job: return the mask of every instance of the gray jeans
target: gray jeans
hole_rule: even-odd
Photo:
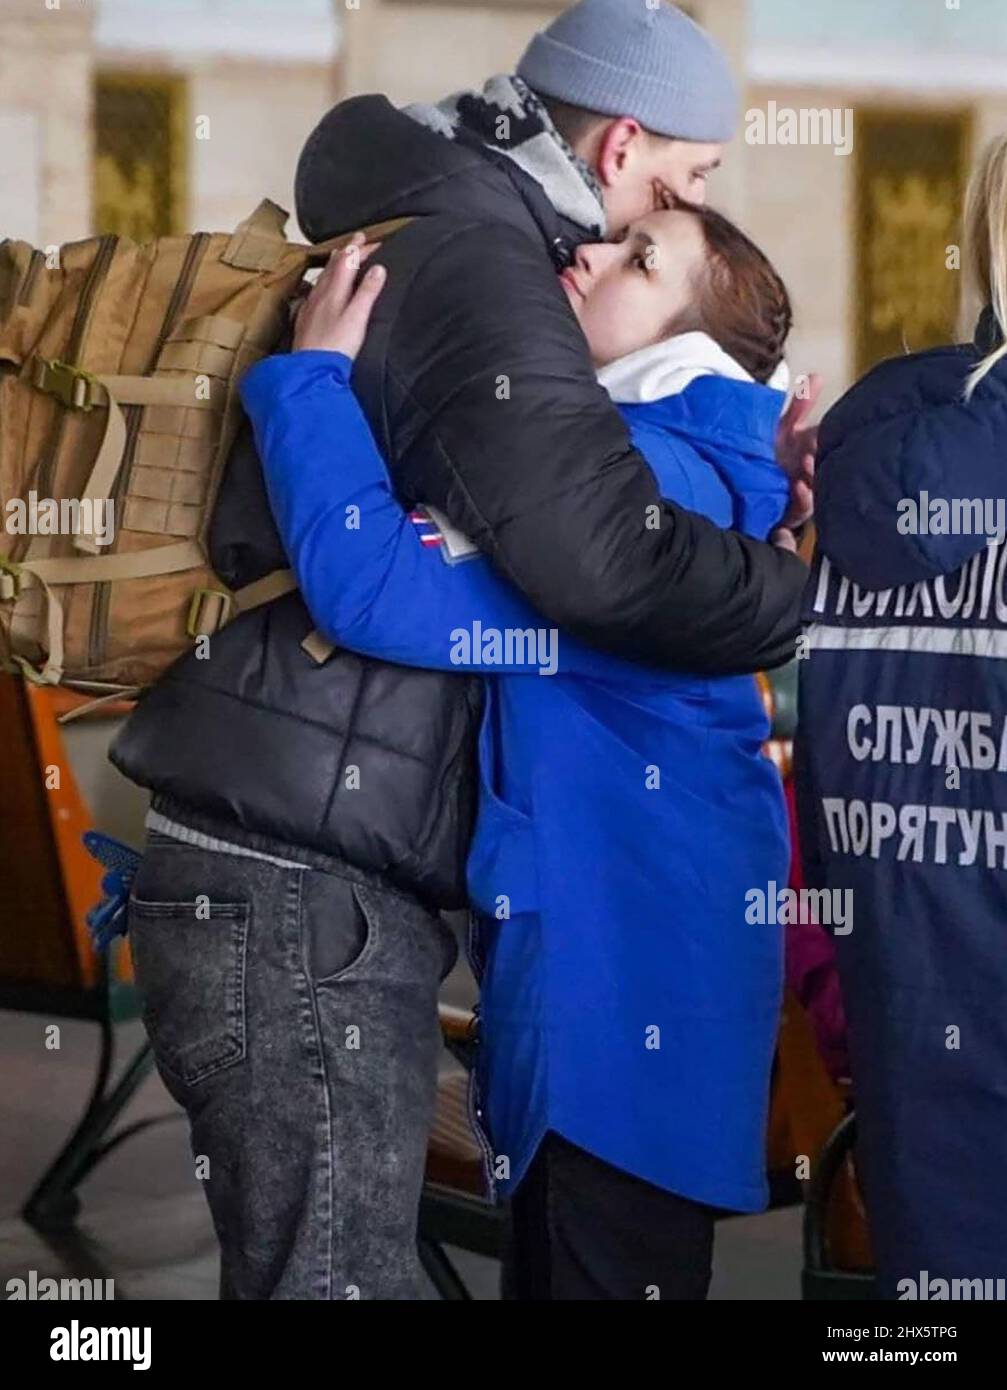
[[[127,924],[146,1025],[161,1078],[189,1117],[196,1179],[203,1183],[221,1248],[221,1297],[237,1299],[412,1299],[419,1295],[416,1226],[427,1139],[435,1103],[440,1040],[436,1009],[438,985],[457,957],[454,935],[438,917],[373,877],[347,868],[346,877],[193,847],[152,832],[134,886]]]

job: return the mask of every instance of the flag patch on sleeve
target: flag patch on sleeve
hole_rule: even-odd
[[[478,547],[463,533],[452,525],[442,513],[433,507],[421,506],[410,511],[409,517],[422,544],[426,547],[438,550],[445,563],[452,564],[476,557],[479,553]]]

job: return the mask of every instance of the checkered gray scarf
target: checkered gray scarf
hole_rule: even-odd
[[[415,103],[404,108],[405,114],[452,140],[458,127],[464,127],[484,143],[504,153],[541,185],[556,211],[576,223],[590,236],[598,238],[605,235],[605,216],[600,185],[590,167],[572,149],[557,131],[540,99],[518,76],[502,74],[489,78],[481,92],[469,91],[456,93],[435,104]]]

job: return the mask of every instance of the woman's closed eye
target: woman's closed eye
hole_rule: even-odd
[[[657,268],[658,247],[645,232],[627,227],[611,238],[613,244],[625,244],[631,237],[632,246],[625,264],[632,269],[639,270],[648,275]]]
[[[657,243],[651,240],[646,235],[638,235],[635,239],[635,245],[630,257],[630,264],[634,269],[642,271],[645,275],[649,276],[659,268],[660,249]]]

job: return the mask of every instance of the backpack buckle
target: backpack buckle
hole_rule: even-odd
[[[96,403],[101,384],[93,375],[80,368],[58,360],[49,360],[36,356],[33,365],[32,382],[36,388],[56,397],[67,408],[90,411]]]
[[[20,565],[0,555],[0,601],[7,601],[16,600],[20,594],[22,586],[22,575]]]
[[[192,595],[186,623],[186,634],[193,639],[214,634],[224,626],[229,616],[233,599],[231,594],[222,590],[206,588],[197,588]]]

